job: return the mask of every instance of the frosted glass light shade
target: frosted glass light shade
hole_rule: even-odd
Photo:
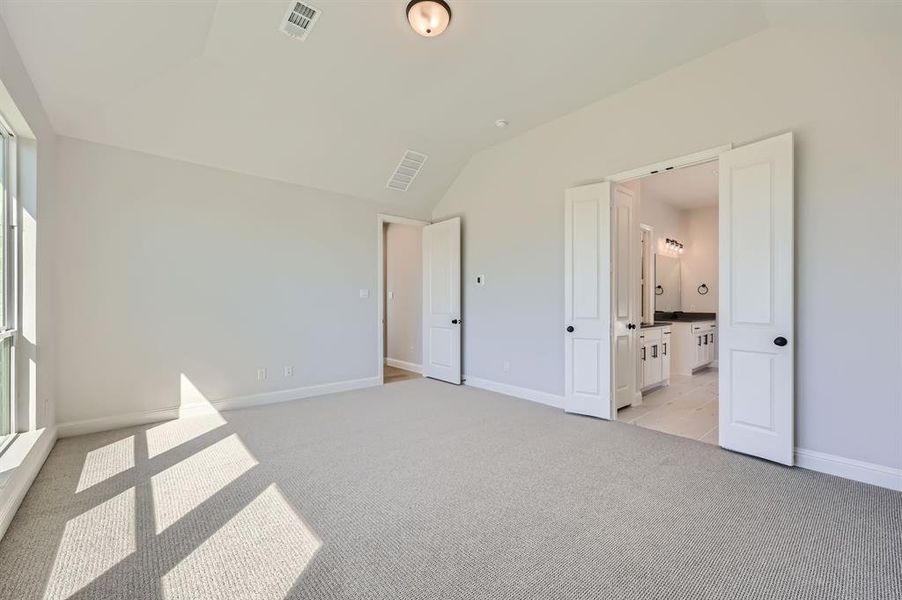
[[[447,3],[442,0],[412,0],[407,7],[407,18],[412,28],[419,34],[425,37],[435,37],[444,32],[451,20],[451,10]]]

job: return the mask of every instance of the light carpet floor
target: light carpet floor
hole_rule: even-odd
[[[799,469],[786,468],[660,432],[566,414],[562,411],[493,393],[420,379],[330,396],[61,440],[52,452],[0,546],[0,598],[167,599],[573,599],[888,600],[902,598],[902,494]]]

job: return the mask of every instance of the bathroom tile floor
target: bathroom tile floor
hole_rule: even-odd
[[[679,375],[671,375],[671,385],[654,389],[643,394],[642,404],[638,406],[628,406],[618,410],[617,420],[627,423],[717,445],[718,441],[718,372],[716,368],[709,368],[696,372],[693,376]]]

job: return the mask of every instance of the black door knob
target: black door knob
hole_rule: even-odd
[[[455,325],[459,323],[459,320],[457,319],[452,319],[452,324],[456,324]]]
[[[632,323],[629,323],[627,326],[627,328],[631,330],[636,329],[636,325]]]
[[[781,336],[774,339],[774,344],[780,347],[786,346],[788,343],[787,339]]]
[[[574,332],[574,327],[572,326],[567,326],[566,331],[570,333]]]

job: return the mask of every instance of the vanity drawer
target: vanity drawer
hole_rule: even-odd
[[[713,321],[709,322],[692,323],[692,332],[704,332],[716,329],[716,322]]]
[[[651,328],[641,329],[639,333],[640,343],[656,342],[662,340],[662,328],[659,327],[655,328]]]

